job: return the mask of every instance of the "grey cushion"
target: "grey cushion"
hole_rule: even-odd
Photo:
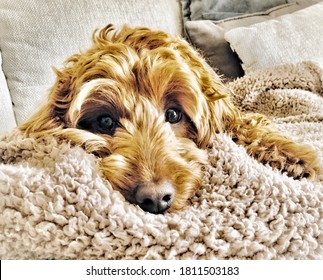
[[[268,0],[264,1],[260,0],[243,0],[245,1],[237,0],[182,0],[182,4],[185,9],[183,9],[183,16],[189,20],[201,20],[205,19],[212,20],[220,20],[225,18],[258,12],[265,11],[271,8],[281,5],[286,4],[289,0]]]
[[[240,15],[253,13],[265,11],[271,8],[281,5],[286,4],[286,0],[268,0],[264,1],[256,0],[247,0],[243,1],[239,0],[216,0],[218,1],[210,0],[204,0],[202,12],[203,19],[215,20],[219,20]]]

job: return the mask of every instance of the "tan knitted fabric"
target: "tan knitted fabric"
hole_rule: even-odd
[[[6,136],[2,136],[0,143],[0,259],[213,259],[323,259],[323,176],[312,182],[306,180],[296,181],[255,161],[247,155],[243,147],[238,146],[225,135],[216,135],[209,151],[210,164],[206,166],[203,184],[186,208],[178,212],[161,215],[150,214],[129,203],[105,181],[100,177],[95,157],[85,153],[80,147],[72,147],[67,143],[57,143],[53,138],[39,144],[32,138],[23,138],[17,130]],[[323,103],[322,90],[323,72],[315,63],[304,62],[297,65],[290,65],[253,73],[228,85],[235,91],[235,103],[244,110],[265,113],[275,121],[278,127],[296,141],[308,143],[317,150],[321,165],[323,161]]]

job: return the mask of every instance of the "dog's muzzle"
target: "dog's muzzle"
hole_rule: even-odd
[[[167,182],[160,183],[147,183],[138,185],[136,189],[135,196],[135,200],[138,205],[144,210],[155,214],[159,214],[165,212],[171,205],[173,201],[175,194],[175,190],[171,183]]]

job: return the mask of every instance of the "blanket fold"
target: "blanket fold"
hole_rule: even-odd
[[[311,182],[305,179],[295,180],[250,158],[243,147],[237,145],[226,135],[215,135],[211,145],[208,149],[209,164],[205,166],[203,184],[183,210],[159,215],[150,214],[127,202],[119,192],[113,190],[108,182],[100,176],[96,158],[78,147],[74,147],[67,142],[58,142],[49,136],[43,143],[31,138],[24,138],[18,130],[0,137],[0,259],[323,259],[323,175]],[[303,62],[295,65],[287,65],[252,73],[228,84],[234,93],[234,103],[244,111],[262,113],[268,116],[279,129],[296,141],[311,145],[317,152],[321,166],[323,162],[323,69],[315,62]]]

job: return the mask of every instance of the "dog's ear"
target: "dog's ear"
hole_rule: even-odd
[[[67,114],[67,112],[74,97],[77,88],[79,89],[82,83],[90,78],[93,73],[88,73],[86,65],[90,65],[98,56],[90,49],[86,54],[82,60],[82,54],[76,54],[67,59],[62,70],[54,69],[56,76],[56,80],[50,91],[46,104],[41,107],[34,115],[23,124],[19,126],[20,130],[24,131],[27,135],[32,134],[35,136],[40,136],[45,135],[49,132],[53,134],[60,131],[64,128],[68,127],[69,121]],[[111,40],[111,36],[113,36],[114,26],[111,24],[100,30],[95,30],[92,37],[94,49],[104,49]]]
[[[190,70],[194,75],[199,89],[194,93],[197,97],[195,102],[195,113],[189,116],[195,125],[197,132],[196,141],[198,146],[204,148],[208,145],[213,134],[231,129],[239,113],[238,111],[232,103],[230,90],[225,86],[220,77],[205,61],[199,52],[182,39],[175,39],[175,41],[172,45],[180,54],[184,61],[187,63]]]
[[[41,107],[31,118],[21,125],[20,124],[19,129],[23,131],[28,135],[32,134],[38,136],[46,135],[46,133],[50,132],[52,133],[61,129],[65,126],[65,115],[71,101],[70,87],[71,85],[71,77],[68,72],[68,67],[61,71],[54,69],[56,75],[56,79],[55,83],[51,89],[46,104]]]
[[[209,65],[205,63],[201,57],[200,59],[203,67],[198,67],[197,71],[200,78],[199,80],[201,91],[207,107],[201,114],[199,117],[200,122],[197,126],[198,134],[197,141],[200,147],[206,147],[210,142],[211,138],[214,133],[219,133],[232,129],[232,125],[234,124],[239,113],[231,101],[231,92],[224,84],[221,79]]]

